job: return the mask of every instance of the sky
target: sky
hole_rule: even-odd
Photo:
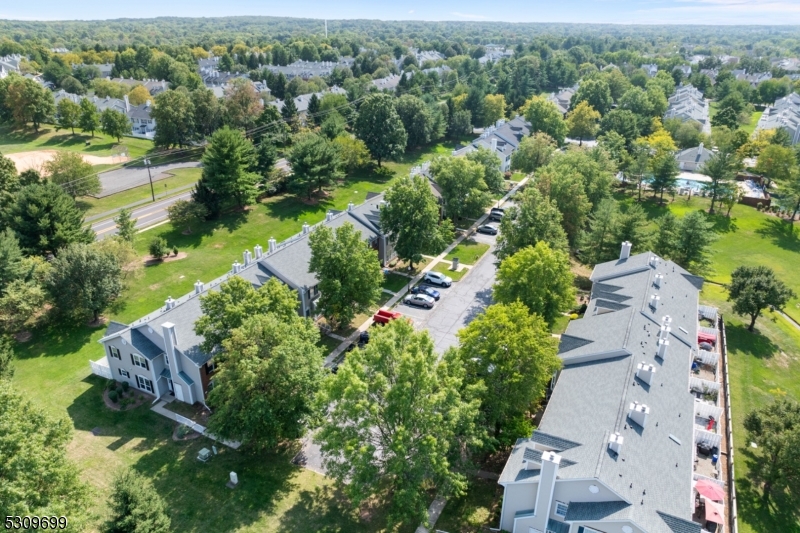
[[[513,0],[502,2],[479,0],[279,0],[137,0],[133,2],[112,2],[108,0],[81,0],[74,2],[59,0],[30,0],[23,2],[0,0],[0,19],[33,20],[90,20],[124,18],[147,18],[160,16],[201,17],[234,16],[283,16],[308,18],[347,19],[360,18],[389,20],[547,22],[645,24],[800,24],[800,0]]]

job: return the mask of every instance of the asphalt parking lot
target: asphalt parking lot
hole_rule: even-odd
[[[441,298],[430,310],[400,303],[396,306],[395,310],[412,319],[416,329],[427,329],[433,339],[437,352],[444,353],[449,347],[457,345],[456,333],[478,315],[491,303],[491,289],[495,279],[495,262],[494,249],[496,237],[482,234],[475,234],[470,237],[479,242],[490,244],[490,249],[461,281],[454,282],[450,288],[435,287],[441,294]]]

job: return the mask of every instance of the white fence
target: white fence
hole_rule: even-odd
[[[719,355],[715,352],[708,351],[704,350],[699,350],[698,354],[694,359],[700,362],[700,363],[715,367],[716,368],[718,363]]]
[[[720,449],[722,434],[713,433],[703,430],[695,430],[695,444],[703,444]]]
[[[695,403],[695,412],[696,416],[706,419],[712,417],[716,420],[719,421],[722,415],[723,410],[719,407],[702,401],[696,400]]]
[[[723,378],[726,412],[725,410],[728,451],[728,481],[730,505],[728,507],[730,510],[731,529],[732,533],[738,533],[738,517],[737,498],[735,481],[734,460],[734,446],[732,426],[732,416],[728,367],[728,360],[727,341],[724,323],[722,315],[720,315],[718,322],[721,334],[721,347],[723,366]]]
[[[177,422],[188,427],[198,433],[204,435],[206,431],[206,428],[183,416],[176,414],[175,418]]]
[[[103,377],[107,379],[113,379],[113,375],[112,371],[109,366],[107,358],[104,356],[103,358],[97,361],[90,361],[90,366],[93,374]]]
[[[693,377],[690,377],[689,384],[690,390],[702,393],[707,393],[718,392],[720,388],[720,384],[716,382],[713,382]]]

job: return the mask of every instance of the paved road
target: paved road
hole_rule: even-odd
[[[148,170],[142,167],[126,167],[98,174],[101,184],[101,192],[99,197],[104,197],[125,190],[149,183]],[[197,161],[192,162],[185,162],[154,166],[150,167],[150,171],[152,175],[153,182],[169,177],[171,175],[169,171],[181,168],[193,168],[198,167],[202,164]]]
[[[139,208],[133,210],[132,217],[137,221],[136,228],[141,229],[151,226],[167,219],[167,208],[179,199],[187,200],[191,197],[192,191],[191,189],[183,193],[163,200],[147,204]],[[112,218],[95,223],[91,227],[95,231],[97,240],[101,240],[117,233],[117,227]]]
[[[495,257],[493,253],[496,237],[478,234],[471,237],[478,241],[490,244],[490,249],[461,281],[453,283],[449,289],[439,289],[442,296],[433,309],[428,310],[400,303],[395,309],[412,319],[416,329],[427,329],[433,339],[437,352],[444,353],[450,346],[457,346],[456,333],[468,324],[492,302],[492,286],[495,280]]]
[[[136,229],[142,229],[153,225],[168,219],[167,208],[175,202],[182,199],[187,201],[191,196],[191,189],[183,193],[152,203],[147,204],[139,208],[135,209],[132,213],[132,217],[137,220]],[[116,225],[111,218],[91,225],[95,232],[97,241],[117,233]],[[277,161],[275,166],[277,169],[289,172],[290,168],[287,160],[282,158]],[[199,165],[199,163],[190,163],[189,165]]]

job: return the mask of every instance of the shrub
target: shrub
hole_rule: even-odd
[[[763,209],[763,204],[762,202],[758,202],[756,206],[756,207],[758,211],[762,211]]]
[[[144,400],[144,396],[143,395],[139,395],[139,400]]]
[[[123,392],[128,392],[130,386],[128,382],[126,381],[124,381],[121,383]]]
[[[116,387],[116,381],[112,379],[109,379],[106,385],[106,389],[109,390],[114,390]]]
[[[578,319],[578,315],[579,316],[577,313],[573,313],[569,315],[570,320],[574,320]]]
[[[154,237],[151,241],[148,249],[151,256],[157,259],[161,259],[164,256],[168,254],[168,248],[166,240],[162,237]]]
[[[190,429],[185,425],[180,425],[177,431],[177,437],[179,438],[183,438],[187,436],[190,432]]]
[[[177,246],[173,246],[172,250],[173,254],[173,255],[177,256],[178,254],[178,250]]]
[[[111,390],[108,395],[110,400],[114,403],[117,403],[119,397],[117,391],[115,390]]]

